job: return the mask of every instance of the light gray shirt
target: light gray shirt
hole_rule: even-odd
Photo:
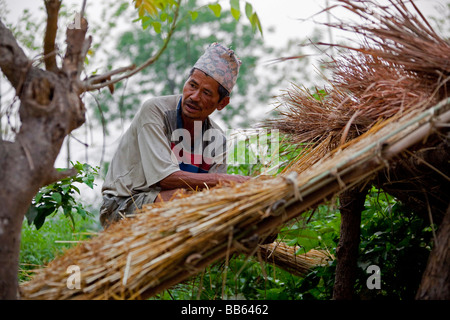
[[[179,127],[180,115],[177,111],[182,95],[175,95],[153,98],[145,102],[135,116],[129,128],[122,137],[117,150],[110,164],[102,189],[102,193],[122,197],[129,197],[142,192],[159,191],[158,182],[175,172],[180,170],[180,157],[172,151],[174,144],[172,140],[172,133]],[[203,151],[207,146],[211,151],[211,144],[216,144],[218,150],[224,151],[214,157],[215,162],[207,166],[209,172],[226,173],[226,138],[219,126],[208,118],[203,124],[203,130],[214,129],[216,135],[214,141],[209,141],[203,145]],[[217,138],[217,132],[220,132],[221,136]]]

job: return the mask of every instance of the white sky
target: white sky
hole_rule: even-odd
[[[334,4],[333,0],[248,0],[258,14],[262,23],[264,33],[267,37],[266,40],[272,43],[281,43],[292,37],[303,38],[312,30],[313,23],[302,23],[299,19],[306,19],[323,9],[329,4]],[[38,7],[43,5],[44,0],[4,0],[10,12],[8,16],[10,22],[16,22],[25,8],[27,8],[32,12],[37,12]],[[414,1],[426,16],[435,12],[437,7],[449,2],[449,0],[416,0]],[[69,6],[72,4],[77,4],[81,7],[83,0],[63,0],[63,2]],[[272,26],[276,26],[276,34],[271,35],[266,31]],[[325,15],[319,15],[316,20],[323,22],[325,21]],[[219,2],[224,6],[228,6],[229,0],[220,0]],[[241,8],[243,12],[245,0],[241,0]],[[92,3],[97,0],[88,0],[88,3]],[[211,3],[215,0],[208,1],[206,1]]]

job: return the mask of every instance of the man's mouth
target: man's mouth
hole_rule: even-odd
[[[187,111],[191,112],[195,112],[200,110],[200,108],[194,104],[187,102],[186,101],[185,105],[188,110]]]

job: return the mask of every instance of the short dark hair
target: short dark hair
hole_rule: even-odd
[[[219,102],[224,98],[230,95],[229,91],[219,83],[218,91],[219,97]],[[203,72],[204,73],[208,76],[210,76],[206,74],[206,73],[201,70],[196,68],[193,68],[190,70],[189,77],[193,75],[194,70],[198,70]]]

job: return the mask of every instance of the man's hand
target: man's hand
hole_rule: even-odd
[[[234,175],[218,173],[193,173],[179,170],[173,173],[159,182],[159,184],[162,190],[168,190],[180,188],[191,189],[201,189],[207,187],[213,187],[221,183],[241,183],[246,181],[250,179],[251,177],[244,176],[240,175]]]
[[[252,178],[248,176],[214,173],[193,173],[182,171],[181,170],[173,173],[164,179],[160,181],[159,185],[162,189],[155,201],[155,202],[168,201],[176,197],[176,193],[181,189],[192,189],[196,190],[205,188],[206,186],[213,187],[221,183],[224,184],[229,184],[242,183]]]
[[[226,183],[242,183],[247,181],[252,178],[248,176],[239,175],[223,174],[216,174],[218,175],[217,179],[219,182]]]

